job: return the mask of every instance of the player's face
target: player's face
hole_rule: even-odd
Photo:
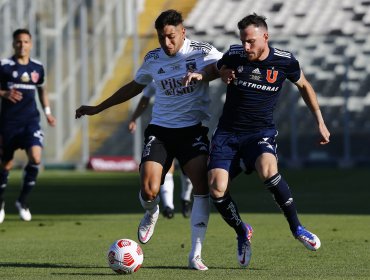
[[[182,24],[180,24],[176,26],[170,25],[166,25],[163,29],[159,30],[157,30],[158,39],[161,46],[165,53],[169,56],[174,56],[180,49],[183,45],[185,37],[185,29]]]
[[[16,57],[21,58],[27,58],[30,56],[30,52],[32,48],[32,43],[31,38],[28,34],[22,33],[18,35],[13,42],[13,46],[15,53]]]
[[[254,26],[255,25],[249,25],[244,29],[240,31],[240,39],[247,55],[248,60],[253,61],[263,60],[267,57],[268,53],[268,35],[267,31],[263,28]]]

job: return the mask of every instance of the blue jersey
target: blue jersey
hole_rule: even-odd
[[[227,86],[227,90],[226,99],[222,115],[220,118],[218,126],[226,130],[239,132],[275,128],[273,117],[273,111],[276,105],[284,81],[288,78],[291,82],[295,82],[299,80],[301,70],[298,62],[290,52],[280,50],[270,47],[270,51],[268,57],[262,61],[249,61],[242,45],[232,45],[230,48],[216,64],[219,69],[224,65],[234,70],[236,79]]]
[[[29,63],[26,65],[19,64],[14,56],[8,59],[2,59],[0,67],[0,86],[2,90],[8,90],[13,88],[22,93],[22,100],[16,103],[14,103],[4,98],[1,100],[0,125],[1,127],[15,125],[23,125],[32,122],[39,122],[40,118],[35,98],[35,94],[37,91],[37,87],[42,86],[44,82],[44,69],[42,64],[34,59],[30,59]]]

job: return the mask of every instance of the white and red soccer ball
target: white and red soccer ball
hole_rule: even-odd
[[[119,239],[114,242],[109,249],[107,256],[108,264],[112,270],[119,274],[130,274],[135,272],[142,266],[144,256],[141,247],[135,241],[128,239]]]

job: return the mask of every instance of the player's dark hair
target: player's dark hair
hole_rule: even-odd
[[[268,27],[266,21],[266,17],[258,15],[255,13],[252,14],[247,16],[238,22],[238,26],[239,30],[243,30],[244,29],[250,25],[253,25],[257,27],[264,27],[267,31],[268,29]]]
[[[31,34],[28,29],[18,29],[14,31],[13,34],[13,40],[15,40],[16,39],[18,35],[22,34],[26,34],[29,35],[30,38],[32,38]]]
[[[171,9],[161,13],[158,17],[155,22],[155,29],[159,30],[164,28],[164,26],[169,25],[177,26],[178,25],[183,23],[183,21],[182,14],[175,10]]]

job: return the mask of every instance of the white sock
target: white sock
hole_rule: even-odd
[[[146,201],[142,198],[141,191],[139,193],[139,199],[142,206],[142,207],[152,215],[153,215],[157,212],[159,212],[159,206],[158,206],[160,199],[158,195],[154,200],[150,201]]]
[[[187,201],[191,201],[191,195],[193,187],[193,186],[190,180],[187,176],[182,173],[181,174],[181,185],[182,189],[181,194],[181,199]]]
[[[192,247],[191,251],[189,255],[189,260],[197,256],[201,257],[202,246],[205,236],[208,224],[210,212],[209,195],[194,195],[194,199],[191,217],[191,237]]]
[[[169,173],[167,173],[165,177],[164,183],[165,184],[161,185],[160,193],[162,202],[164,208],[169,207],[172,209],[174,209],[173,197],[174,189],[174,185],[173,174]]]

